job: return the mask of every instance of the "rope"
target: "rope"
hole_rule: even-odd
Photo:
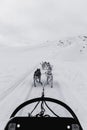
[[[29,112],[29,116],[31,116],[31,115],[36,108],[40,102],[39,100],[38,102],[35,106],[33,110],[32,110],[30,114]]]
[[[47,107],[55,116],[59,117],[61,116],[59,116],[55,113],[53,111],[47,104],[45,101],[45,104]]]

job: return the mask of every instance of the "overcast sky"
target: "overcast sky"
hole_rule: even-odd
[[[38,42],[42,41],[51,40],[58,40],[60,37],[73,36],[87,33],[87,0],[0,0],[0,43],[6,44],[17,45],[29,44],[33,41],[38,41]]]

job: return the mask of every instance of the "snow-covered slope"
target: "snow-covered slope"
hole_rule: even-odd
[[[46,89],[45,87],[45,92],[46,96],[52,97],[61,100],[69,105],[74,111],[78,117],[84,129],[85,130],[87,129],[87,100],[86,102],[87,96],[87,68],[86,70],[87,64],[87,51],[86,38],[80,36],[74,39],[68,39],[70,44],[64,41],[64,45],[61,46],[58,41],[53,42],[49,42],[37,45],[38,46],[24,47],[4,47],[4,46],[0,48],[0,129],[3,130],[11,114],[18,105],[29,99],[36,97],[41,96],[42,88],[40,87],[34,88],[33,85],[33,74],[35,70],[39,67],[40,67],[40,63],[43,61],[48,61],[53,65],[54,87],[52,88],[51,89],[48,85]]]

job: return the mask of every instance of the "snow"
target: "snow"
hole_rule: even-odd
[[[70,42],[67,42],[65,38],[64,43],[64,45],[61,46],[58,41],[49,42],[38,44],[35,46],[12,47],[8,46],[1,46],[0,51],[0,129],[3,130],[10,117],[10,116],[17,106],[18,106],[25,101],[34,98],[41,96],[42,91],[42,87],[38,86],[37,88],[33,87],[33,74],[35,70],[39,67],[40,67],[40,63],[43,61],[49,61],[53,66],[53,83],[54,85],[52,89],[48,86],[45,87],[45,96],[55,98],[64,102],[72,108],[72,109],[76,114],[84,130],[86,130],[87,128],[87,98],[87,69],[87,54],[86,37],[84,42],[83,38],[84,39],[83,35],[74,39],[70,39],[69,38]],[[64,113],[66,116],[66,111],[63,111],[63,115]],[[21,112],[20,113],[24,113],[24,110]],[[65,43],[67,43],[68,44],[66,46]],[[69,45],[68,43],[72,42]],[[85,48],[82,47],[85,45]],[[26,112],[28,111],[27,109]]]

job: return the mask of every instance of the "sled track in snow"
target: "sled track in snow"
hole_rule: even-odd
[[[29,98],[31,92],[33,88],[33,86],[31,86],[28,92],[24,101],[27,101]]]
[[[28,92],[26,97],[25,98],[23,102],[27,101],[32,90],[32,86],[31,86]],[[23,111],[23,109],[21,110],[19,115],[22,115]]]
[[[29,97],[32,91],[32,90],[34,87],[32,84],[28,92],[24,101],[30,100],[29,99]],[[39,86],[42,87],[43,90],[43,86]],[[36,86],[36,88],[37,88],[37,87]]]
[[[24,73],[26,74],[22,76],[14,85],[9,88],[4,92],[2,92],[4,93],[0,95],[0,101],[4,100],[7,96],[11,93],[20,85],[21,86],[26,79],[34,70],[39,64],[37,64],[37,65],[33,67],[33,69],[26,73]]]
[[[33,92],[31,91],[35,89],[34,88],[38,89],[39,91],[39,88],[38,87],[34,87],[32,84],[28,92],[24,101],[24,102],[28,100],[29,100],[30,94]],[[23,115],[22,114],[24,110],[25,109],[22,109],[19,114],[19,115]],[[43,91],[43,87],[45,86],[39,86]],[[35,98],[34,96],[33,98]],[[41,90],[41,92],[42,92],[42,91]],[[36,93],[36,95],[37,95],[37,94]],[[40,96],[41,96],[41,95],[40,94]],[[31,98],[30,97],[30,99],[31,99]]]
[[[65,98],[60,85],[59,84],[56,88],[58,89],[58,94],[61,98],[62,101],[65,101]]]
[[[42,91],[43,91],[43,87],[46,87],[44,88],[46,90],[47,88],[50,87],[49,92],[51,88],[51,92],[53,88],[56,91],[56,90],[58,91],[57,97],[56,97],[57,100],[60,100],[61,99],[61,101],[63,101],[63,102],[65,101],[61,88],[60,88],[61,86],[59,86],[57,83],[56,85],[54,84],[54,87],[52,88],[49,86],[46,85],[46,86],[39,86],[42,87]],[[29,97],[31,93],[33,91],[33,86],[31,85],[31,86],[27,94],[26,98],[25,99],[24,101],[26,101],[29,100]],[[25,110],[23,109],[20,111],[19,115],[21,115],[22,117],[23,111]],[[41,89],[38,88],[37,86],[38,91],[41,90]],[[66,110],[64,110],[66,115],[67,115]],[[47,97],[47,94],[46,94]],[[57,86],[58,85],[58,86]],[[58,87],[59,87],[59,88]],[[45,93],[44,93],[45,94]],[[53,98],[53,97],[52,97]]]

